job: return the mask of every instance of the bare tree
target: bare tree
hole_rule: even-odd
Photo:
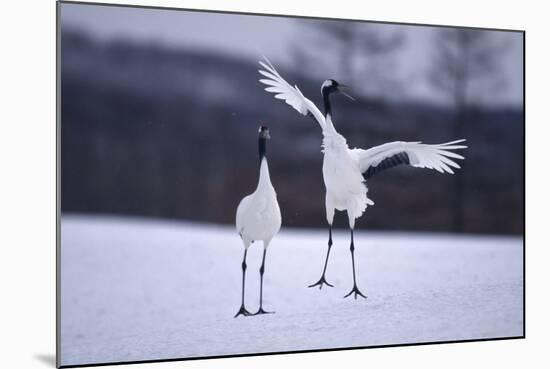
[[[338,75],[344,80],[351,80],[360,78],[366,82],[360,87],[368,95],[382,96],[396,92],[397,81],[392,64],[396,61],[392,58],[395,50],[403,44],[404,40],[403,34],[392,26],[357,22],[344,22],[327,20],[308,23],[304,31],[308,34],[308,48],[300,44],[295,46],[295,60],[300,66],[308,65],[323,66],[334,75],[335,65]]]
[[[455,118],[453,123],[452,134],[453,138],[468,138],[466,126],[471,108],[480,106],[487,102],[488,90],[493,95],[504,87],[504,81],[500,61],[506,45],[499,40],[494,32],[472,29],[444,28],[437,31],[435,35],[435,50],[431,67],[428,73],[428,78],[431,84],[445,95],[455,108]],[[456,232],[464,230],[464,210],[465,192],[464,177],[466,173],[464,162],[462,170],[455,174],[455,189],[452,201],[452,227]]]

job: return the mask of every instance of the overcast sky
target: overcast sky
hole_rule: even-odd
[[[305,48],[310,39],[304,30],[304,23],[316,21],[305,19],[182,11],[62,3],[61,8],[61,27],[79,28],[102,40],[110,40],[116,38],[129,38],[136,41],[161,43],[171,47],[184,48],[196,48],[228,53],[238,57],[257,60],[263,55],[267,56],[276,64],[291,64],[292,50],[303,44]],[[430,65],[434,32],[438,28],[423,26],[412,26],[379,24],[381,31],[402,30],[408,42],[398,52],[396,74],[407,79],[406,95],[418,99],[427,98],[431,100],[437,100],[441,94],[432,88],[425,78],[426,71]],[[486,98],[493,103],[520,105],[523,101],[523,64],[522,33],[498,32],[509,48],[502,60],[502,66],[507,86],[499,95]],[[334,76],[319,76],[320,80]]]

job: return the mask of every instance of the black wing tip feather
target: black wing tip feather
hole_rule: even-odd
[[[379,173],[387,169],[389,169],[402,164],[410,165],[410,160],[409,155],[405,152],[401,152],[389,157],[388,157],[381,161],[378,165],[374,166],[370,166],[363,174],[364,179],[366,180]]]

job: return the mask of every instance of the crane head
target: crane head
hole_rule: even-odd
[[[327,95],[331,93],[340,93],[352,100],[356,100],[346,92],[348,86],[338,83],[336,80],[332,79],[328,79],[323,82],[321,89],[321,91],[323,95]]]
[[[270,139],[269,127],[262,125],[259,127],[259,137],[265,139]]]

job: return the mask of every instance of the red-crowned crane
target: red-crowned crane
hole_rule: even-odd
[[[316,120],[322,131],[323,137],[322,146],[324,155],[322,171],[326,192],[325,204],[326,208],[326,217],[329,227],[329,241],[323,271],[320,279],[309,287],[319,286],[320,290],[325,285],[332,287],[334,286],[326,281],[325,275],[332,245],[332,227],[335,210],[347,212],[351,237],[350,248],[352,260],[353,288],[344,298],[354,294],[355,299],[359,296],[367,298],[357,287],[354,252],[355,248],[353,232],[356,219],[362,215],[368,205],[374,205],[373,201],[367,197],[367,182],[370,177],[384,170],[403,164],[421,168],[434,169],[442,173],[454,173],[451,168],[461,168],[453,159],[464,159],[464,157],[451,151],[467,147],[458,144],[466,140],[458,140],[441,144],[431,145],[418,142],[391,142],[365,150],[356,148],[350,149],[344,136],[338,133],[333,125],[330,98],[331,93],[342,93],[351,98],[337,81],[330,79],[323,82],[321,89],[325,111],[323,115],[313,102],[305,97],[297,86],[293,87],[286,82],[267,59],[259,63],[264,69],[259,71],[263,78],[259,81],[267,86],[266,91],[275,94],[275,98],[283,100],[303,115],[310,115]]]
[[[237,231],[241,238],[245,249],[242,264],[242,285],[241,306],[235,317],[242,315],[246,316],[269,313],[264,310],[262,305],[263,299],[263,277],[265,269],[265,260],[268,247],[271,241],[281,228],[281,215],[276,193],[271,181],[266,153],[267,141],[270,137],[268,127],[262,126],[259,129],[259,136],[258,140],[260,164],[259,177],[258,183],[255,191],[242,199],[238,206],[236,214],[236,225]],[[260,271],[260,306],[258,311],[254,314],[249,312],[245,307],[245,290],[246,260],[247,253],[249,246],[255,241],[263,241],[263,256]]]

